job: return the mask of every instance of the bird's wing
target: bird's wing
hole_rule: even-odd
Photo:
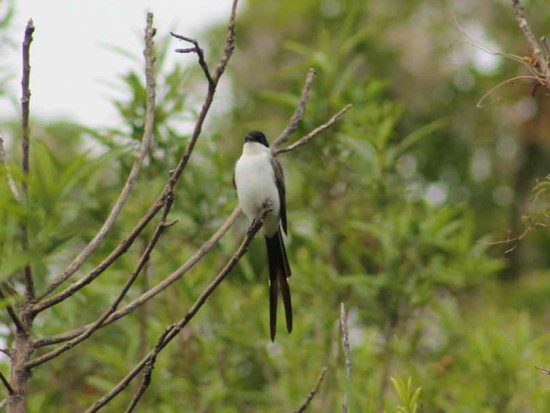
[[[283,229],[286,235],[287,233],[287,227],[286,204],[286,194],[283,169],[281,165],[275,158],[271,158],[271,163],[274,173],[275,181],[278,191],[280,202],[280,217]]]

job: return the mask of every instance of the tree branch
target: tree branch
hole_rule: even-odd
[[[145,47],[144,51],[145,61],[146,91],[146,110],[143,135],[137,156],[133,164],[124,186],[117,200],[113,206],[107,218],[98,232],[74,260],[69,265],[65,271],[51,282],[39,298],[40,299],[46,296],[52,292],[60,285],[76,273],[85,261],[103,242],[121,212],[136,181],[145,157],[149,150],[153,136],[153,130],[155,118],[155,84],[153,67],[155,59],[153,55],[153,38],[157,30],[152,27],[153,23],[153,13],[147,13],[147,23],[145,31]],[[40,308],[40,311],[47,307]]]
[[[239,0],[233,0],[232,10],[229,23],[228,34],[225,42],[224,53],[217,67],[213,78],[214,86],[209,85],[206,97],[199,114],[194,130],[181,158],[175,169],[171,171],[169,180],[163,191],[146,214],[131,232],[129,236],[119,244],[115,250],[97,267],[85,277],[69,286],[65,290],[45,301],[37,304],[33,310],[37,313],[68,298],[77,291],[94,280],[125,252],[133,243],[136,238],[152,219],[165,205],[168,194],[172,193],[175,186],[188,163],[196,143],[202,131],[202,127],[208,113],[214,97],[218,83],[226,68],[234,49],[236,8]],[[44,293],[42,297],[48,294]]]
[[[161,282],[147,291],[119,310],[114,313],[103,322],[100,327],[110,324],[122,318],[136,309],[178,280],[184,275],[210,251],[216,243],[230,228],[239,216],[241,211],[239,207],[236,207],[231,214],[222,225],[195,253],[192,257],[177,270],[166,278]],[[38,339],[35,342],[35,348],[46,346],[66,341],[78,336],[98,321],[69,331],[55,336]]]
[[[321,125],[306,135],[301,138],[293,144],[282,148],[277,149],[273,151],[273,155],[276,156],[283,153],[291,151],[297,148],[306,144],[317,135],[322,132],[329,128],[345,114],[352,106],[351,104],[348,104],[325,123]]]
[[[272,143],[272,147],[276,148],[287,141],[289,136],[296,130],[299,123],[302,119],[309,96],[310,91],[316,72],[312,67],[308,71],[306,78],[301,94],[298,105],[286,128],[283,131]]]
[[[105,405],[128,386],[128,385],[153,357],[154,357],[168,344],[176,337],[179,333],[195,316],[205,303],[208,298],[212,293],[224,280],[246,252],[250,243],[263,224],[265,218],[272,209],[271,203],[267,203],[257,218],[251,224],[241,244],[238,249],[221,271],[204,290],[192,307],[182,319],[175,324],[169,326],[165,332],[163,333],[154,349],[145,357],[111,390],[85,411],[89,413],[95,412]]]
[[[30,158],[29,125],[30,99],[31,96],[30,89],[30,47],[33,39],[33,35],[35,28],[32,19],[29,19],[25,30],[22,51],[23,74],[21,83],[22,89],[21,105],[22,111],[22,139],[21,143],[22,149],[22,168],[24,176],[22,187],[22,198],[25,206],[28,206],[29,201],[28,188],[28,181],[30,169]],[[32,300],[35,294],[34,281],[33,281],[31,265],[27,263],[24,268],[25,284],[25,290],[27,299]],[[22,245],[23,251],[29,251],[29,237],[27,225],[23,222],[20,227],[22,236]]]
[[[295,412],[296,413],[300,413],[304,412],[320,389],[320,386],[325,376],[328,367],[324,367],[321,372],[316,382],[316,383],[304,401]]]
[[[198,40],[171,32],[170,33],[172,36],[180,40],[192,43],[195,46],[192,48],[178,49],[174,50],[178,53],[191,53],[193,52],[197,54],[200,67],[201,67],[210,87],[215,87],[215,83],[211,76],[209,68],[205,60],[204,55],[204,51],[199,45]]]
[[[167,217],[172,207],[173,201],[173,196],[167,204],[165,208],[161,219],[153,235],[145,249],[141,257],[135,270],[126,282],[122,290],[109,307],[95,322],[88,326],[84,332],[64,345],[33,360],[26,364],[26,368],[33,368],[37,366],[53,359],[82,342],[91,337],[93,333],[99,329],[110,315],[115,312],[118,306],[129,290],[148,261],[151,253],[156,245],[163,231],[171,225],[166,223]]]

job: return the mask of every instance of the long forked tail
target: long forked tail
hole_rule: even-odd
[[[278,300],[278,292],[280,288],[285,311],[287,331],[290,333],[293,327],[292,306],[290,289],[287,279],[291,276],[291,272],[280,228],[272,237],[265,237],[268,257],[269,277],[270,322],[270,330],[271,340],[274,341],[276,334],[277,306]]]

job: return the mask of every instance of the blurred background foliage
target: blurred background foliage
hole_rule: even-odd
[[[516,63],[483,52],[469,43],[457,25],[482,45],[510,53],[528,55],[526,43],[515,24],[510,2],[441,1],[285,0],[274,2],[247,0],[239,8],[237,49],[217,105],[176,193],[176,201],[171,217],[180,221],[167,232],[129,297],[135,297],[178,267],[215,231],[237,202],[230,178],[246,132],[257,128],[274,137],[283,129],[296,105],[307,69],[313,66],[318,72],[305,117],[295,136],[309,132],[348,103],[354,104],[343,120],[305,147],[281,156],[286,172],[290,226],[289,253],[294,275],[295,331],[289,337],[281,330],[274,345],[268,339],[266,274],[263,243],[257,242],[188,328],[158,358],[152,383],[141,405],[142,411],[265,412],[292,411],[306,396],[323,366],[329,366],[327,375],[310,411],[337,412],[347,390],[351,411],[450,411],[539,412],[550,406],[550,383],[534,369],[549,364],[550,231],[540,228],[513,245],[488,244],[521,232],[529,219],[541,222],[548,214],[548,179],[537,186],[534,201],[532,188],[549,173],[550,107],[547,90],[533,91],[533,83],[515,83],[499,89],[487,107],[475,108],[482,95],[497,83],[524,72]],[[2,277],[19,280],[22,266],[31,261],[40,287],[57,274],[100,227],[129,170],[142,132],[145,107],[144,77],[139,58],[134,69],[113,83],[123,97],[113,102],[121,116],[118,128],[93,129],[65,121],[32,121],[31,205],[22,210],[9,190],[5,164],[0,174],[0,244]],[[175,285],[122,321],[102,329],[89,341],[35,371],[31,382],[30,411],[79,411],[116,383],[156,340],[166,325],[182,317],[210,278],[232,254],[247,225],[243,218],[203,261]],[[111,234],[82,270],[91,269],[123,238],[160,192],[187,141],[206,86],[199,69],[167,66],[166,57],[174,45],[159,27],[156,73],[158,87],[154,144],[129,201]],[[37,319],[36,337],[52,335],[92,321],[104,311],[134,267],[152,230],[148,230],[99,280]],[[347,383],[337,320],[341,301],[348,308],[353,376]],[[0,126],[8,142],[7,164],[16,181],[21,182],[18,161],[19,122],[15,119]],[[534,30],[541,35],[550,25],[550,8],[542,1],[525,1]],[[226,27],[213,27],[201,36],[210,63],[218,57]],[[33,240],[30,254],[20,253],[18,226],[22,220],[29,225]],[[130,391],[111,402],[107,411],[121,411],[129,401]],[[0,16],[0,33],[9,20]],[[12,340],[8,329],[3,329],[4,340]]]

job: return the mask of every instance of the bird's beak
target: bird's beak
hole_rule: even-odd
[[[247,135],[245,138],[245,142],[253,142],[254,140],[251,136]]]

